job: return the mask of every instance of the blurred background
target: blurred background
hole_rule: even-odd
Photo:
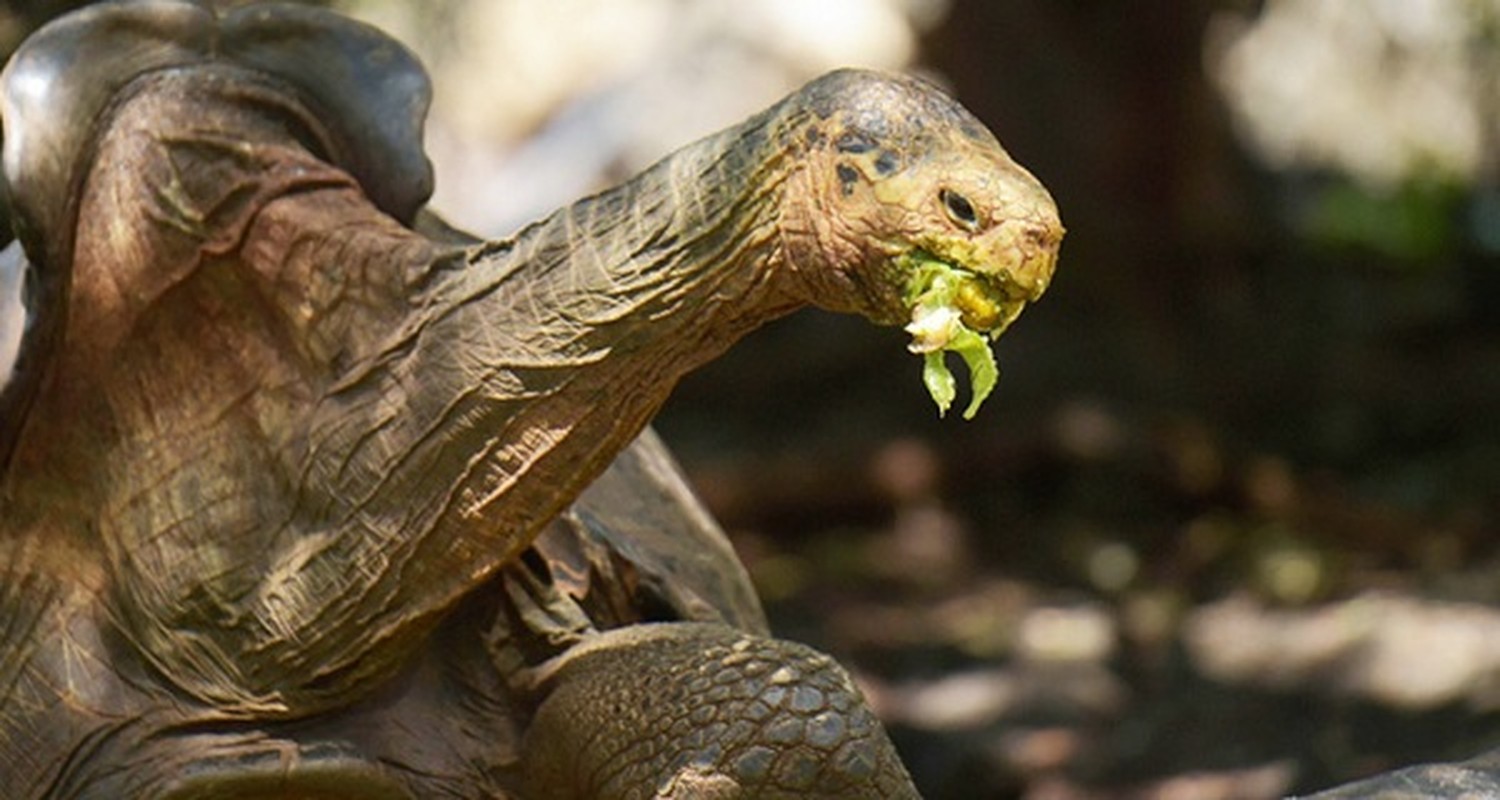
[[[809,310],[766,328],[682,384],[656,423],[748,563],[779,634],[827,649],[855,671],[929,799],[1275,798],[1419,761],[1460,759],[1500,745],[1500,313],[1500,10],[1500,0],[815,0],[447,0],[341,0],[333,4],[402,38],[429,65],[437,92],[427,138],[439,179],[434,206],[462,227],[493,237],[576,197],[627,177],[682,143],[742,118],[825,70],[849,64],[918,72],[950,88],[1053,192],[1069,230],[1053,288],[997,346],[1002,382],[975,421],[937,418],[901,333]],[[0,4],[0,39],[8,45],[68,2]]]

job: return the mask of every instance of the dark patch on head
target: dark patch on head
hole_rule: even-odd
[[[817,147],[822,145],[825,137],[821,129],[815,126],[810,126],[806,129],[805,136],[807,144],[813,147]]]
[[[858,170],[847,164],[838,164],[836,170],[843,192],[846,196],[852,193],[854,184],[858,181],[859,177]]]
[[[833,138],[840,153],[859,154],[882,148],[916,152],[948,135],[959,135],[982,144],[994,142],[987,129],[957,102],[931,83],[916,78],[855,70],[841,70],[827,75],[811,83],[796,98],[800,107],[822,119],[840,124],[843,133]]]
[[[846,94],[863,83],[877,79],[874,74],[856,70],[840,70],[825,75],[805,86],[801,97],[807,108],[820,119],[827,119],[840,109],[846,100]]]
[[[837,141],[836,146],[840,152],[851,154],[862,154],[875,149],[876,143],[872,138],[860,132],[850,131],[842,134]]]
[[[876,158],[874,162],[875,168],[880,175],[889,175],[895,171],[899,162],[895,155],[891,151],[887,150],[881,152]]]

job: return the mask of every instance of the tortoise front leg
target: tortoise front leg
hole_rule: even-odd
[[[548,692],[527,734],[524,750],[526,796],[535,800],[599,800],[721,798],[918,798],[891,742],[846,672],[826,655],[796,643],[750,635],[722,625],[699,623],[662,623],[622,627],[590,638],[548,666],[541,686]]]

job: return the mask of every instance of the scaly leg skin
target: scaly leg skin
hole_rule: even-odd
[[[527,734],[525,749],[527,797],[536,800],[727,800],[731,798],[919,798],[888,737],[846,673],[830,657],[799,644],[749,635],[725,626],[699,623],[663,623],[625,627],[600,634],[551,663],[542,685],[550,689]]]

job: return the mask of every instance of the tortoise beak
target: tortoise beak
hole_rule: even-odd
[[[974,271],[988,276],[1001,286],[1008,300],[1032,303],[1042,296],[1050,284],[1057,263],[1061,242],[1065,233],[1055,202],[1043,186],[1028,173],[1018,167],[1018,178],[1008,182],[1002,201],[1003,217],[995,228],[985,234],[979,248],[983,254]]]
[[[1040,220],[1031,220],[1025,223],[1021,232],[1019,248],[1023,254],[1021,263],[1015,274],[1015,281],[1027,290],[1027,300],[1032,301],[1039,299],[1049,285],[1055,269],[1065,231],[1054,207],[1051,214]]]

